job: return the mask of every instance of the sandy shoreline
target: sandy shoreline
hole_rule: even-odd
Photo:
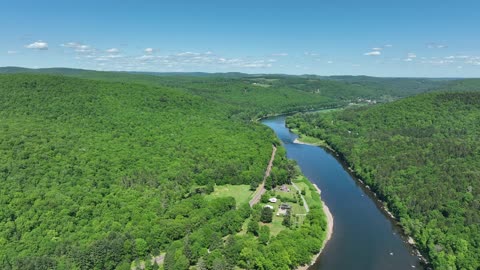
[[[321,202],[322,201],[323,210],[326,216],[327,220],[327,226],[326,237],[324,241],[323,245],[318,253],[314,256],[310,265],[301,266],[296,269],[298,270],[306,270],[316,262],[321,254],[324,248],[328,242],[330,240],[333,233],[334,223],[333,215],[331,213],[328,207],[322,198]],[[293,143],[298,144],[303,144],[307,145],[318,146],[316,145],[307,143],[299,141],[297,137]],[[320,189],[316,184],[312,183],[316,189],[320,196],[321,196],[321,191]]]
[[[322,202],[323,210],[326,216],[327,220],[327,226],[326,237],[320,250],[313,258],[310,264],[310,265],[301,266],[296,269],[298,270],[306,270],[315,263],[321,254],[324,248],[328,242],[330,240],[333,233],[334,223],[333,215],[331,213],[328,207],[322,199]],[[321,196],[321,191],[319,187],[316,184],[312,183],[317,190],[317,191]]]
[[[298,138],[294,138],[296,139],[292,142],[296,144],[313,145],[311,144],[310,144],[303,142],[299,141]]]

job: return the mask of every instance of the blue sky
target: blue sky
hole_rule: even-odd
[[[480,77],[480,1],[461,0],[347,1],[261,1],[227,1],[145,1],[115,0],[45,1],[0,0],[0,66],[47,67],[65,67],[106,70],[157,71],[184,71],[270,73],[334,75],[342,74],[383,76],[462,77]]]

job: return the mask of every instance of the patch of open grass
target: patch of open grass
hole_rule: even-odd
[[[227,184],[229,185],[223,185],[215,186],[214,190],[215,191],[210,194],[205,196],[207,200],[222,197],[231,197],[235,198],[237,206],[238,206],[244,203],[248,203],[251,198],[252,198],[253,194],[253,193],[250,189],[250,185],[233,185]]]
[[[269,227],[270,228],[271,236],[275,236],[283,230],[288,229],[283,225],[282,224],[283,220],[283,216],[276,216],[275,212],[271,223],[265,223],[265,224],[260,222],[260,225],[265,225]]]
[[[311,209],[315,207],[322,207],[322,204],[320,196],[317,191],[316,189],[310,181],[304,176],[298,176],[294,181],[295,183],[299,188],[301,190],[305,189],[306,193],[304,196],[305,199],[310,208]]]
[[[301,134],[303,135],[299,135],[298,140],[298,141],[312,145],[321,146],[326,146],[326,142],[323,140],[313,137],[305,135]]]

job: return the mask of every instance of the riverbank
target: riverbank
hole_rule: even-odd
[[[328,242],[331,238],[333,233],[334,225],[334,220],[333,216],[324,200],[321,199],[321,191],[319,187],[314,183],[309,180],[305,177],[306,181],[309,181],[310,185],[314,187],[320,198],[321,204],[322,204],[322,208],[326,218],[327,224],[325,238],[323,242],[322,246],[319,251],[312,259],[311,263],[308,265],[301,266],[295,269],[300,270],[306,270],[317,262],[318,259]]]
[[[415,255],[423,264],[428,270],[430,263],[425,256],[423,256],[417,247],[413,238],[409,235],[405,233],[405,231],[398,218],[390,212],[386,205],[386,202],[380,199],[374,191],[362,180],[357,172],[350,167],[348,162],[345,159],[343,155],[334,149],[325,141],[318,139],[323,142],[321,145],[315,143],[311,143],[303,141],[299,138],[303,135],[296,130],[288,129],[299,137],[292,141],[296,144],[299,144],[315,146],[324,148],[333,153],[336,158],[357,182],[361,184],[367,194],[370,194],[371,198],[375,201],[377,206],[381,209],[386,216],[387,216],[396,224],[402,229],[404,238],[403,241],[410,245]],[[308,269],[306,268],[298,268],[301,269]],[[316,256],[317,259],[320,254]]]
[[[327,216],[322,215],[323,228],[320,232],[322,240],[330,239],[324,243],[319,243],[318,248],[313,254],[309,252],[305,267],[297,269],[319,270],[342,269],[364,269],[381,270],[385,269],[400,270],[413,268],[420,269],[424,268],[409,245],[405,244],[401,228],[380,209],[370,192],[359,183],[334,153],[323,147],[313,147],[292,143],[298,136],[290,131],[285,124],[285,116],[262,120],[262,123],[273,129],[287,151],[287,157],[296,161],[304,176],[300,176],[293,180],[304,192],[309,205],[316,205],[317,211],[322,211],[324,200],[330,211],[334,218],[335,235],[331,234],[327,235]],[[322,191],[321,198],[313,184],[317,184]],[[316,259],[316,263],[310,266],[311,258]],[[316,256],[323,245],[321,256]]]
[[[325,247],[328,242],[331,238],[333,233],[334,225],[334,219],[328,207],[322,199],[323,212],[325,213],[327,221],[327,228],[325,240],[324,239],[323,245],[318,253],[313,257],[311,262],[310,265],[308,265],[302,266],[297,268],[297,270],[306,270],[316,263],[318,259]],[[321,190],[319,189],[317,185],[314,184],[314,185],[319,193],[319,195],[321,194]]]

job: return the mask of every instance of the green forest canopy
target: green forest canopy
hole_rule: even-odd
[[[246,184],[256,187],[261,180],[272,151],[272,144],[278,142],[272,131],[259,123],[230,119],[236,106],[223,103],[173,88],[121,82],[109,82],[48,75],[17,74],[13,75],[0,75],[0,180],[0,269],[129,269],[132,261],[139,259],[149,261],[150,256],[165,253],[164,269],[187,269],[191,265],[203,265],[208,269],[238,266],[245,268],[288,269],[311,262],[311,256],[319,250],[324,239],[325,219],[320,207],[311,211],[301,228],[286,229],[271,239],[263,233],[261,243],[253,234],[237,235],[247,219],[253,219],[261,212],[259,208],[250,209],[247,203],[237,206],[234,197],[223,197],[206,200],[204,194],[211,192],[215,184]],[[280,147],[275,160],[275,183],[280,184],[299,174],[286,159],[284,149]]]
[[[389,101],[439,88],[456,80],[419,78],[381,78],[362,76],[335,76],[327,77],[311,75],[294,76],[290,75],[247,74],[239,73],[140,73],[118,72],[105,72],[86,70],[60,68],[38,69],[29,69],[14,67],[0,67],[0,73],[40,73],[53,74],[106,81],[139,83],[151,86],[165,86],[196,95],[201,96],[213,101],[229,104],[236,108],[231,112],[235,117],[249,120],[271,114],[303,111],[342,106],[352,102],[356,103],[360,99],[369,99],[381,102]]]
[[[480,92],[446,92],[425,94],[386,104],[327,113],[307,114],[300,114],[287,118],[287,127],[297,129],[303,134],[323,139],[343,156],[346,161],[365,182],[387,202],[388,206],[400,220],[407,233],[412,235],[420,248],[431,260],[435,269],[479,269],[480,263]],[[480,90],[480,80],[467,80],[449,85],[452,90]]]
[[[271,151],[271,143],[279,143],[270,129],[249,120],[272,114],[335,107],[367,98],[382,102],[432,90],[438,87],[460,91],[475,85],[475,81],[357,77],[337,77],[230,74],[151,74],[63,69],[40,69],[0,68],[0,73],[23,73],[14,75],[0,75],[0,115],[2,131],[0,135],[0,178],[4,183],[0,188],[0,246],[0,269],[129,269],[131,261],[166,252],[164,269],[185,269],[190,265],[204,266],[208,269],[235,266],[246,268],[285,269],[308,263],[312,254],[318,251],[324,238],[325,220],[320,207],[312,210],[302,227],[283,231],[265,244],[265,234],[260,242],[254,235],[236,235],[247,221],[258,219],[261,209],[240,205],[232,198],[205,199],[204,194],[211,192],[215,184],[246,184],[254,187],[260,182]],[[280,147],[275,160],[275,173],[268,182],[280,184],[299,174],[286,159],[284,149]]]

